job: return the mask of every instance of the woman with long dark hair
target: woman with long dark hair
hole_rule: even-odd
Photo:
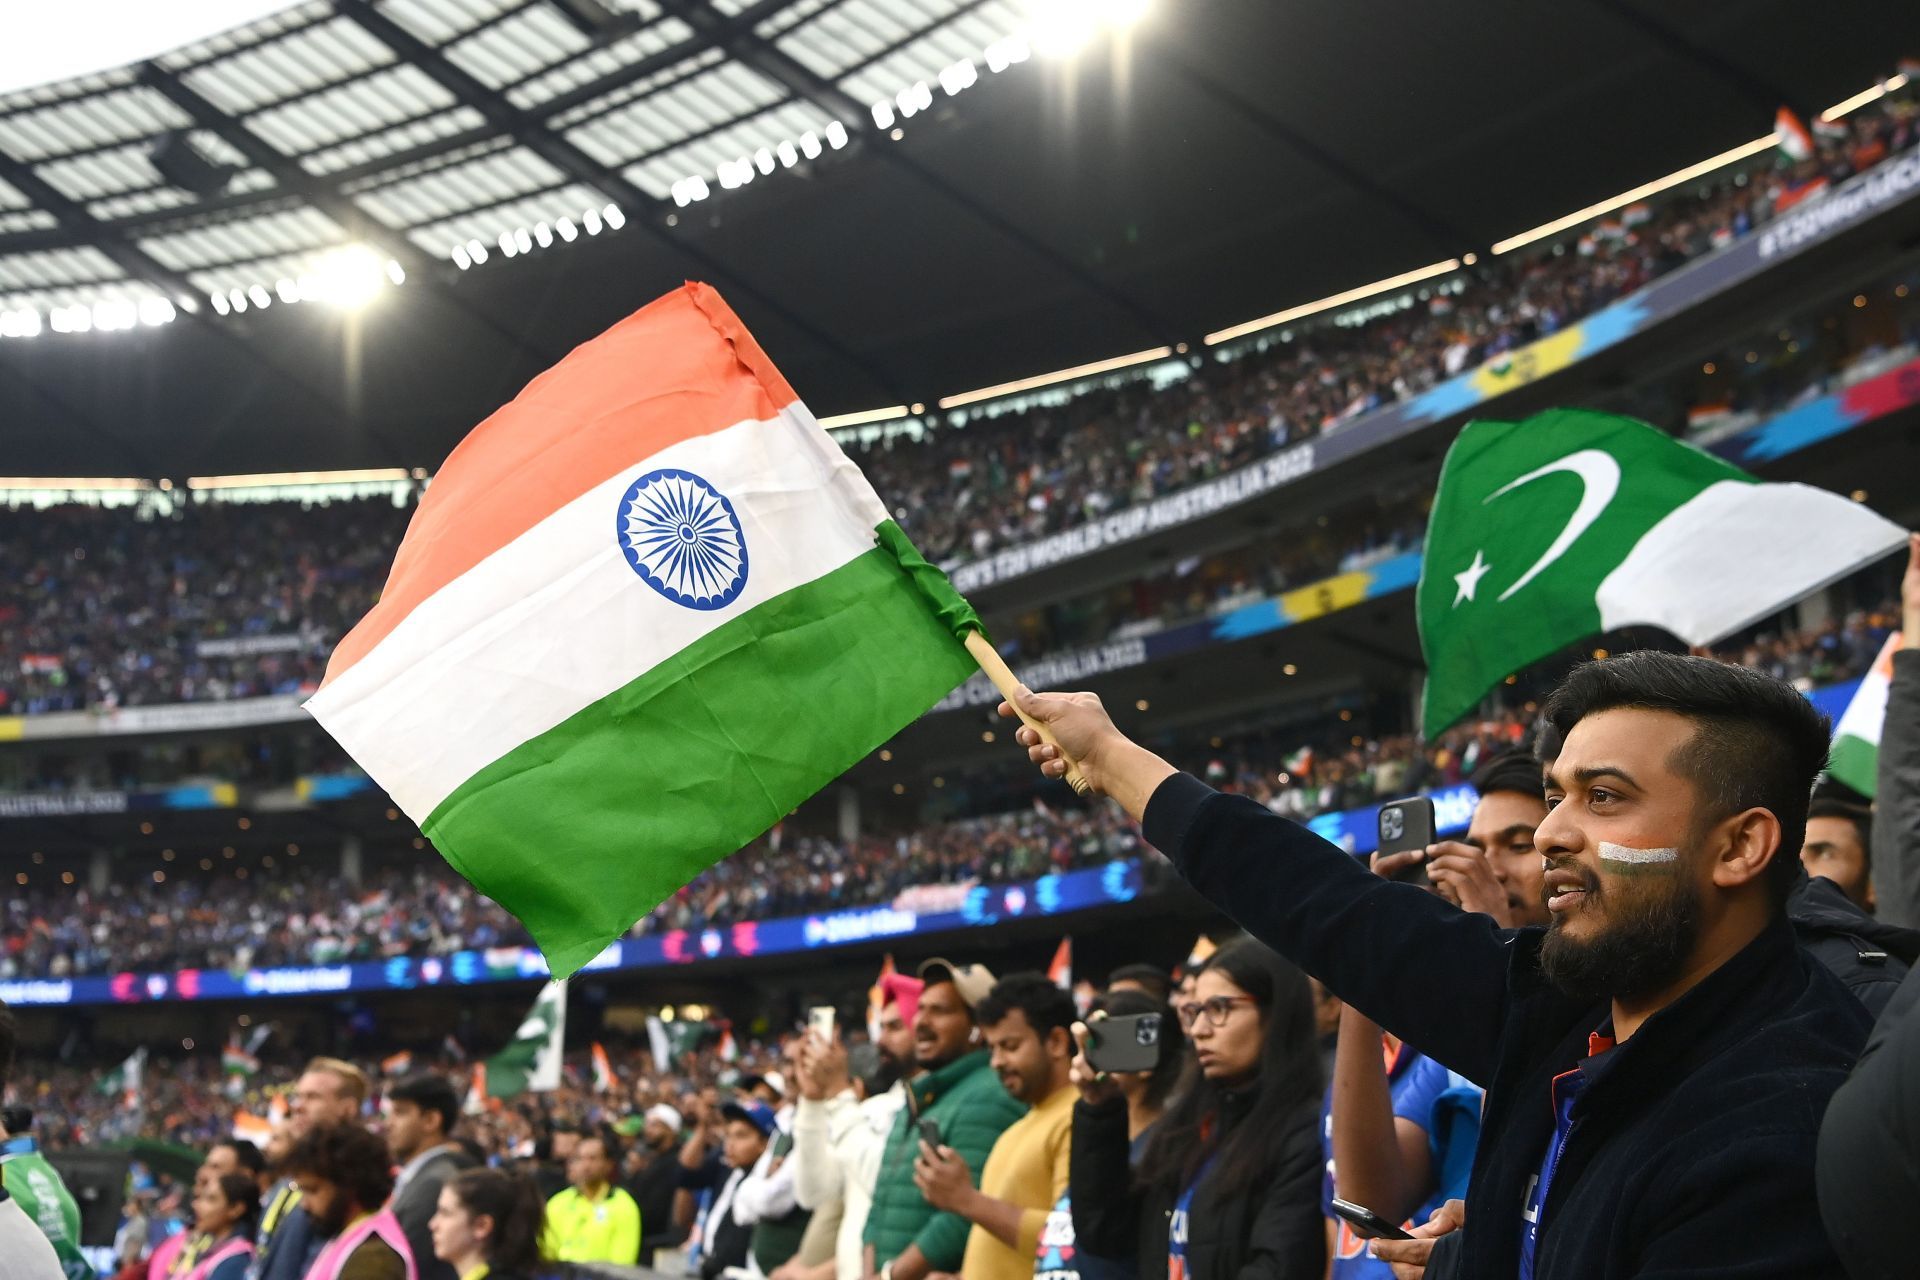
[[[429,1226],[436,1256],[451,1265],[461,1280],[532,1280],[542,1263],[541,1246],[546,1208],[531,1177],[483,1167],[458,1174],[444,1186]]]
[[[252,1175],[236,1171],[216,1178],[209,1176],[197,1179],[192,1199],[198,1260],[187,1274],[189,1280],[242,1280],[255,1254],[254,1244],[260,1207],[259,1188]]]
[[[1322,1079],[1310,990],[1304,974],[1251,938],[1226,944],[1206,962],[1180,1015],[1195,1050],[1195,1067],[1180,1095],[1154,1128],[1137,1169],[1129,1171],[1127,1109],[1079,1056],[1073,1075],[1083,1094],[1074,1119],[1070,1193],[1078,1245],[1102,1257],[1135,1257],[1142,1277],[1165,1274],[1172,1280],[1318,1280],[1325,1267],[1325,1233],[1319,1208],[1323,1157],[1317,1128]]]

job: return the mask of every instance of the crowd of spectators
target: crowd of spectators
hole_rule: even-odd
[[[1907,147],[1916,131],[1913,103],[1901,97],[1850,118],[1847,138],[1821,136],[1817,157],[1784,169],[1765,157],[1565,241],[1480,264],[1458,287],[1434,291],[1413,306],[1352,325],[1310,325],[1223,362],[1201,362],[1171,385],[1132,381],[1075,398],[933,427],[926,438],[857,448],[855,456],[929,558],[950,564],[1045,535],[1233,469],[1546,336],[1766,221],[1783,198]],[[333,643],[375,601],[410,510],[386,497],[321,504],[185,502],[139,514],[82,505],[0,510],[0,573],[18,586],[0,605],[0,716],[299,693],[316,686]],[[1417,548],[1422,521],[1416,502],[1329,531],[1186,566],[1105,597],[1058,607],[1019,626],[1026,649],[1096,641],[1128,622],[1155,625],[1327,575],[1355,556]],[[1795,341],[1768,360],[1801,373],[1816,344]],[[1728,396],[1764,385],[1768,404],[1787,397],[1776,380],[1733,387]]]
[[[13,586],[0,601],[0,714],[28,714],[300,693],[317,685],[332,645],[375,601],[410,512],[383,498],[321,504],[189,502],[145,519],[113,508],[75,505],[0,510],[0,575]]]
[[[355,886],[311,860],[244,877],[217,861],[217,874],[117,881],[100,893],[41,880],[11,893],[0,911],[0,977],[65,976],[184,967],[239,968],[327,964],[530,943],[519,923],[437,861],[375,871]],[[1067,799],[1034,804],[1024,792],[995,793],[988,787],[974,803],[1020,807],[852,841],[779,829],[694,879],[634,926],[635,936],[671,929],[694,929],[889,902],[912,886],[1014,881],[1140,855],[1146,850],[1136,828],[1107,806],[1086,807]],[[1162,749],[1217,788],[1247,795],[1277,813],[1302,820],[1465,781],[1484,758],[1525,738],[1535,710],[1525,701],[1422,741],[1411,734],[1357,732],[1354,709],[1331,713],[1318,728],[1252,731],[1225,738],[1176,742]],[[1805,690],[1862,676],[1898,623],[1898,607],[1889,600],[1801,629],[1764,626],[1715,649],[1715,658],[1765,672]]]

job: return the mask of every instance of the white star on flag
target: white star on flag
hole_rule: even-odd
[[[1472,564],[1465,570],[1453,576],[1457,586],[1457,593],[1453,604],[1455,608],[1461,602],[1474,600],[1478,583],[1485,574],[1490,571],[1490,566],[1484,561],[1483,552],[1476,550]]]

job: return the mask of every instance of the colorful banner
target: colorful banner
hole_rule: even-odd
[[[237,788],[231,782],[207,785],[185,786],[155,791],[85,791],[0,794],[0,819],[80,816],[166,810],[197,810],[236,807],[238,800]]]
[[[1046,917],[1131,901],[1143,892],[1141,864],[1130,860],[1007,884],[970,886],[947,910],[918,912],[885,905],[691,930],[677,930],[616,942],[582,968],[592,974],[643,971],[710,960],[808,952],[831,947],[972,928],[1019,919]],[[73,978],[0,981],[0,1001],[13,1006],[98,1005],[385,992],[546,978],[547,966],[537,949],[504,947],[439,956],[233,972],[200,969]]]

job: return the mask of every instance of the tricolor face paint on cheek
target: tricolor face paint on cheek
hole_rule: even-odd
[[[1610,870],[1633,872],[1676,867],[1679,860],[1678,848],[1638,848],[1602,841],[1597,846],[1599,857]]]

